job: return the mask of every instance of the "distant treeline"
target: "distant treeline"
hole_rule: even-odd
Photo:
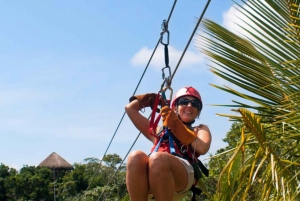
[[[56,199],[57,201],[62,200],[81,200],[79,201],[105,200],[109,197],[109,200],[129,200],[125,182],[125,166],[118,168],[122,160],[117,154],[112,154],[104,157],[101,166],[99,159],[93,158],[89,158],[85,159],[85,163],[77,163],[73,164],[74,170],[70,171],[66,170],[53,170],[46,167],[25,166],[18,171],[1,163],[0,168],[0,201],[30,200],[35,201],[42,200],[47,201]]]

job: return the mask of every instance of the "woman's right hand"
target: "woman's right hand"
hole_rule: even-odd
[[[129,102],[132,102],[134,100],[138,100],[140,105],[140,109],[144,108],[145,107],[149,107],[149,105],[152,109],[153,107],[153,105],[155,101],[157,94],[153,93],[145,93],[147,94],[136,95],[132,96],[129,100]]]

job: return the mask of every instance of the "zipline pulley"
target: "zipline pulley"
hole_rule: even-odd
[[[163,20],[161,27],[162,30],[160,34],[161,35],[160,39],[160,43],[164,45],[169,45],[169,35],[168,26],[168,22],[165,20]],[[165,43],[163,40],[163,36],[166,32],[167,36],[167,39]]]
[[[168,52],[169,38],[170,32],[169,34],[168,26],[168,22],[167,20],[163,20],[161,27],[162,30],[160,34],[160,42],[163,46],[164,44],[165,65],[165,66],[166,67],[162,68],[162,79],[164,80],[161,87],[161,91],[165,91],[164,88],[170,88],[171,82],[171,69],[169,65],[169,56]],[[167,38],[165,42],[162,40],[165,38],[163,38],[166,33],[167,37]],[[168,70],[168,76],[166,76],[165,71],[167,68]]]
[[[171,69],[168,65],[167,67],[162,68],[162,79],[164,80],[161,86],[161,90],[162,88],[163,90],[164,86],[168,88],[170,88],[171,82],[171,78],[170,80],[171,76]],[[166,78],[164,70],[167,69],[168,69],[168,73],[169,73],[167,77]]]

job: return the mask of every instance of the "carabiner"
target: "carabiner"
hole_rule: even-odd
[[[170,34],[168,30],[168,24],[166,20],[163,20],[163,22],[161,26],[162,30],[160,34],[161,35],[160,39],[160,43],[164,45],[169,45],[169,34]],[[167,41],[165,44],[163,41],[163,36],[166,32],[167,34]]]
[[[170,97],[169,101],[171,102],[173,94],[173,89],[169,86],[164,87],[161,91],[164,92],[166,92],[166,90],[170,90]]]
[[[163,81],[165,78],[165,74],[164,70],[167,68],[168,68],[169,72],[168,78],[169,77],[171,76],[171,68],[168,66],[167,66],[163,68],[162,69],[162,77]]]
[[[164,31],[166,32],[161,32],[160,43],[164,45],[169,45],[169,31]],[[167,41],[165,44],[163,41],[163,37],[164,33],[167,33]]]
[[[161,86],[161,90],[159,91],[164,91],[164,88],[169,88],[171,85],[171,81],[170,77],[166,77],[168,78],[165,78]]]
[[[185,152],[186,154],[188,150],[188,146],[182,145],[180,149],[181,153],[185,154]]]

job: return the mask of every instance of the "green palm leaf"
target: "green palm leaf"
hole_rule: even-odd
[[[250,191],[254,189],[261,195],[260,200],[300,200],[300,144],[300,32],[300,0],[250,0],[241,5],[236,4],[236,9],[249,20],[243,21],[239,25],[244,34],[238,35],[207,19],[203,22],[200,28],[204,34],[199,36],[199,47],[204,54],[208,55],[211,60],[211,72],[240,88],[236,90],[227,86],[210,85],[245,100],[245,103],[235,100],[233,105],[218,104],[222,106],[240,108],[235,111],[240,115],[224,114],[218,114],[222,116],[228,116],[231,120],[243,122],[245,134],[235,151],[220,175],[215,200],[251,200]],[[242,147],[247,149],[252,151],[245,151]],[[241,167],[236,169],[233,167]]]

